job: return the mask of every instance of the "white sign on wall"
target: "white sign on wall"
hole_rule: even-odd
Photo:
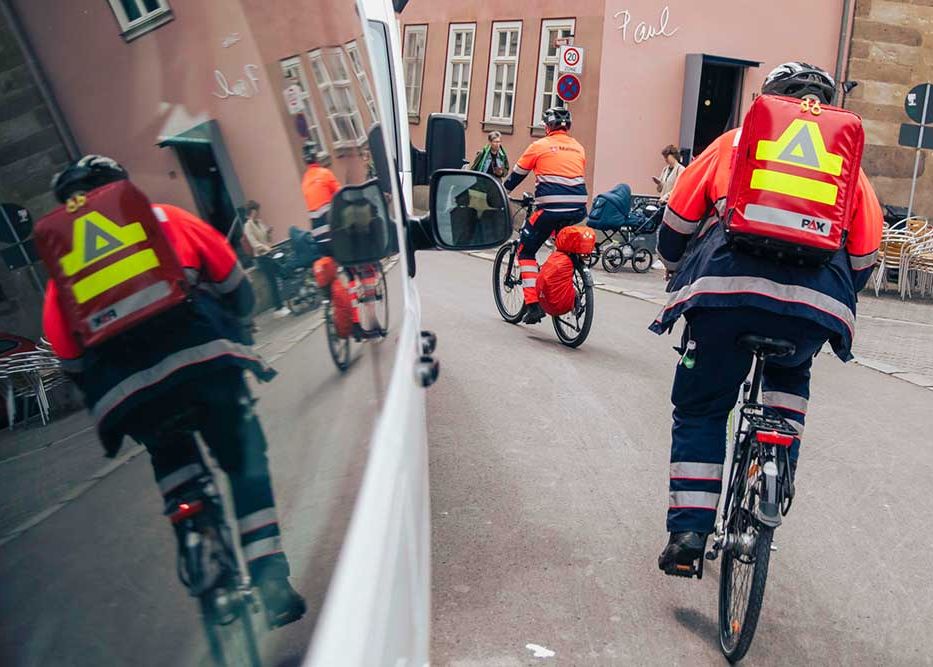
[[[582,74],[583,69],[584,51],[581,47],[566,45],[559,46],[558,73],[565,73]]]
[[[302,89],[297,84],[292,84],[283,91],[288,112],[292,115],[299,115],[303,110],[303,106],[301,98]]]

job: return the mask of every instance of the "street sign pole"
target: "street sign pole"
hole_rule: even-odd
[[[912,214],[918,174],[920,157],[926,125],[921,121],[919,133],[918,145],[916,151],[914,168],[907,212],[908,220]],[[922,121],[926,120],[929,107],[931,86],[926,86],[921,117]]]
[[[0,207],[5,223],[8,228],[15,243],[19,248],[24,260],[24,264],[27,268],[34,282],[39,293],[44,295],[44,288],[41,281],[23,244],[11,220],[10,220],[5,207]]]

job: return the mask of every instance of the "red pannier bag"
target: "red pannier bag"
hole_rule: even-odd
[[[337,263],[330,257],[322,257],[315,261],[313,267],[313,272],[318,286],[324,288],[332,284],[337,274]]]
[[[67,322],[84,347],[93,347],[185,301],[188,296],[188,284],[181,265],[145,195],[126,179],[94,189],[86,195],[78,195],[40,219],[35,228],[36,248],[58,289],[60,307]]]
[[[348,338],[352,332],[353,316],[353,308],[351,296],[347,287],[339,280],[335,280],[330,284],[332,312],[334,324],[337,335],[341,338]]]
[[[589,227],[582,225],[576,225],[563,228],[557,234],[555,246],[557,250],[564,253],[583,254],[591,254],[595,247],[596,239],[595,232]]]
[[[821,105],[815,101],[768,95],[755,99],[745,118],[734,156],[733,169],[726,200],[725,229],[733,246],[800,264],[821,264],[844,246],[853,212],[864,142],[864,133],[860,117],[844,109]]]
[[[540,268],[536,283],[536,290],[540,304],[547,315],[560,316],[571,311],[574,307],[576,294],[573,281],[574,271],[573,261],[568,255],[560,251],[554,251]]]

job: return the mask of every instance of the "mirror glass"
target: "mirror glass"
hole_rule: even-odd
[[[442,247],[454,249],[482,248],[502,243],[511,233],[511,222],[505,193],[499,181],[486,174],[466,171],[445,171],[435,174],[431,193],[432,216],[437,241]]]
[[[301,619],[270,632],[262,610],[252,617],[262,665],[301,665],[318,620],[366,466],[374,425],[385,403],[404,312],[403,267],[398,255],[400,199],[391,161],[397,152],[397,121],[381,114],[396,107],[387,36],[396,28],[367,18],[356,0],[92,0],[7,0],[0,23],[9,78],[3,94],[29,100],[22,120],[44,119],[34,139],[0,136],[0,149],[9,157],[0,180],[0,200],[17,222],[20,206],[37,221],[59,206],[47,184],[73,159],[89,153],[108,156],[124,167],[132,184],[178,225],[175,210],[200,221],[204,253],[227,258],[210,270],[202,259],[184,264],[195,302],[230,326],[222,331],[197,333],[189,313],[147,320],[128,336],[81,352],[81,373],[67,375],[41,325],[47,271],[31,252],[31,226],[19,226],[12,244],[0,238],[0,251],[15,244],[19,265],[0,264],[0,391],[15,387],[15,401],[0,414],[0,660],[3,665],[211,665],[200,599],[179,578],[177,560],[193,524],[171,521],[184,498],[195,509],[207,472],[215,479],[241,554],[263,603],[265,581],[287,577],[308,608]],[[102,395],[129,395],[132,388],[141,390],[107,432],[112,459],[106,458],[93,408]],[[113,230],[133,221],[113,220],[88,247],[121,256]],[[197,349],[230,350],[224,361],[202,365]],[[254,294],[255,307],[239,313],[241,288]],[[17,50],[11,33],[20,31],[30,51]],[[49,86],[32,80],[33,58]],[[174,416],[191,408],[192,422],[174,422]],[[172,378],[150,394],[154,376]],[[241,365],[274,370],[256,375]]]

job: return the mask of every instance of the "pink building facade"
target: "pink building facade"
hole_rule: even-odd
[[[571,33],[574,45],[582,48],[584,56],[580,98],[568,104],[574,115],[574,133],[587,150],[589,191],[595,194],[625,181],[637,192],[653,193],[652,177],[662,169],[661,148],[672,143],[682,148],[690,157],[724,131],[739,124],[768,70],[786,60],[802,60],[842,74],[850,28],[844,0],[788,0],[778,3],[737,3],[733,0],[583,0],[574,3],[540,0],[515,6],[500,2],[442,3],[431,0],[413,0],[399,18],[403,35],[412,137],[430,112],[456,112],[466,121],[469,156],[484,145],[488,130],[499,129],[512,160],[541,132],[535,125],[543,105],[552,100],[554,49],[547,41]],[[505,122],[501,120],[503,103],[490,105],[502,88],[498,81],[500,69],[513,63],[517,73]],[[509,47],[516,35],[520,43],[516,58],[510,58]],[[465,51],[459,40],[468,36],[474,47]],[[469,63],[469,80],[462,73]]]

